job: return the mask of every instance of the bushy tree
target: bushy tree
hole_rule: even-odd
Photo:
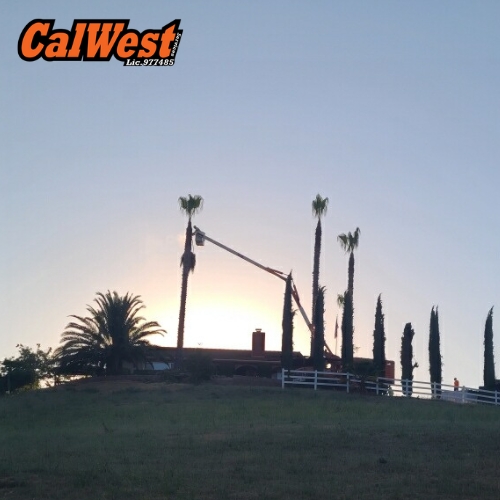
[[[295,312],[293,311],[292,304],[292,275],[291,273],[287,276],[284,298],[283,314],[282,323],[282,343],[281,360],[282,368],[289,371],[293,368],[293,327],[294,329],[293,321]]]
[[[483,374],[484,388],[487,390],[495,390],[496,383],[495,370],[494,358],[493,335],[493,306],[488,313],[485,325],[484,340],[484,369]]]
[[[72,315],[77,321],[70,322],[61,336],[61,345],[56,351],[61,373],[66,374],[112,375],[123,373],[123,362],[127,361],[135,365],[140,362],[145,360],[146,349],[149,343],[146,337],[156,334],[162,335],[166,333],[155,320],[148,322],[138,313],[145,307],[139,296],[135,296],[128,293],[121,297],[115,290],[112,294],[109,290],[106,294],[97,293],[96,307],[86,306],[90,316],[83,317]]]
[[[382,306],[381,295],[379,295],[377,301],[375,317],[375,323],[373,335],[373,363],[375,372],[377,376],[384,377],[385,375],[385,366],[386,362],[385,351],[385,342],[386,338],[385,336],[384,315],[382,312]]]
[[[324,298],[325,288],[320,286],[316,297],[314,330],[315,332],[314,338],[313,361],[313,369],[320,371],[324,371],[325,365],[324,350],[325,346],[324,327]]]
[[[438,312],[438,308],[431,308],[429,338],[429,366],[430,378],[432,389],[432,393],[433,397],[437,397],[441,394],[442,372],[442,359],[440,351],[440,336]]]
[[[47,381],[54,376],[55,364],[51,348],[45,351],[41,349],[40,344],[34,349],[18,343],[18,356],[4,359],[0,364],[0,373],[1,377],[0,392],[14,392],[23,389],[34,389],[40,387],[42,381]]]
[[[412,390],[413,372],[414,368],[418,367],[418,363],[413,363],[413,352],[412,341],[415,333],[410,322],[405,325],[405,326],[402,338],[401,352],[402,382],[402,386],[403,394],[409,397],[412,395]]]

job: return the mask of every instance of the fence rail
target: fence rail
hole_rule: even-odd
[[[287,370],[283,369],[281,373],[282,389],[288,386],[311,387],[315,390],[324,388],[343,391],[349,393],[353,392],[405,397],[415,397],[429,399],[438,399],[458,403],[476,403],[500,406],[500,392],[470,388],[463,386],[456,390],[453,385],[432,383],[422,381],[382,378],[362,378],[350,373],[342,373],[295,370]]]

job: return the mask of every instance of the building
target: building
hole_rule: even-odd
[[[252,333],[252,348],[248,350],[208,348],[184,348],[184,358],[187,359],[194,354],[198,355],[202,354],[210,358],[214,366],[216,375],[231,376],[237,375],[267,377],[276,377],[281,371],[281,351],[269,351],[265,349],[265,332],[259,329]],[[177,349],[173,347],[150,346],[147,356],[147,361],[136,371],[145,372],[163,370],[173,368]],[[293,367],[298,368],[304,366],[306,358],[299,352],[293,352]]]

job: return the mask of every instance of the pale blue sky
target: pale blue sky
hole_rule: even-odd
[[[331,199],[325,223],[320,282],[327,287],[327,338],[332,346],[338,295],[347,283],[347,260],[336,240],[338,233],[362,229],[355,271],[355,342],[361,355],[370,356],[376,297],[382,292],[386,320],[387,356],[399,365],[400,340],[405,322],[413,322],[417,380],[428,380],[427,345],[431,306],[439,305],[445,382],[456,377],[469,386],[481,384],[484,322],[488,311],[500,298],[499,173],[500,4],[495,1],[391,1],[313,2],[129,2],[3,2],[0,7],[1,179],[2,234],[0,256],[3,332],[0,336],[0,358],[14,354],[16,343],[56,347],[70,314],[83,314],[97,291],[114,290],[142,295],[147,307],[144,313],[169,331],[162,344],[175,345],[180,286],[179,262],[185,221],[177,209],[177,197],[191,193],[205,197],[205,209],[194,221],[209,235],[267,265],[286,271],[292,269],[307,313],[310,309],[313,238],[315,225],[310,206],[317,192]],[[266,330],[268,348],[280,348],[283,283],[208,244],[197,250],[198,264],[189,284],[186,345],[248,348],[254,327]],[[55,19],[55,28],[69,28],[77,18],[127,18],[136,30],[157,29],[179,17],[184,32],[174,67],[130,68],[115,60],[104,63],[22,61],[17,54],[17,41],[24,26],[34,18]],[[308,331],[297,317],[295,347],[307,353]]]

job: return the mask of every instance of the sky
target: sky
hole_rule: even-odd
[[[151,340],[160,345],[176,346],[181,277],[179,265],[186,222],[178,206],[178,197],[197,194],[204,198],[203,211],[193,220],[207,235],[265,265],[293,275],[306,311],[310,315],[315,222],[310,205],[318,193],[330,200],[323,222],[320,284],[326,287],[326,341],[335,352],[336,297],[346,289],[348,256],[341,249],[336,236],[361,228],[359,247],[355,253],[354,314],[356,355],[371,357],[376,299],[382,293],[387,358],[396,361],[396,376],[400,375],[400,344],[406,322],[414,327],[415,380],[428,381],[428,338],[431,307],[439,308],[444,383],[453,383],[453,376],[471,388],[482,384],[484,327],[487,313],[500,299],[500,202],[498,197],[500,144],[500,5],[497,1],[452,0],[411,2],[380,0],[302,2],[274,0],[246,2],[215,1],[81,2],[23,0],[0,3],[0,211],[0,318],[0,359],[16,354],[16,344],[56,348],[71,314],[84,315],[98,292],[114,291],[142,296],[145,317],[159,322],[168,334]],[[264,329],[267,349],[280,349],[284,282],[210,244],[196,248],[197,266],[189,280],[185,341],[188,347],[250,348],[253,329]],[[174,67],[126,67],[113,57],[109,62],[26,62],[16,53],[19,36],[30,20],[55,19],[55,29],[70,29],[74,19],[130,19],[130,29],[158,29],[178,18],[183,32]],[[310,333],[298,315],[294,332],[295,349],[308,354]]]

